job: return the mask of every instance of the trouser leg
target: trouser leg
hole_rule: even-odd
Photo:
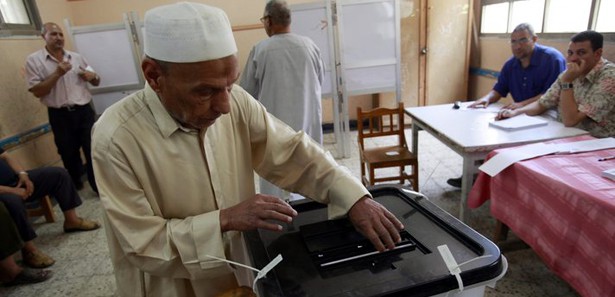
[[[58,150],[58,153],[61,157],[65,167],[68,171],[73,181],[77,185],[82,185],[81,178],[84,171],[83,162],[80,153],[80,149],[78,139],[74,134],[74,121],[72,120],[74,111],[68,111],[48,108],[49,121],[54,135],[54,141]]]
[[[93,191],[98,192],[97,186],[95,180],[91,156],[91,133],[93,125],[95,121],[95,113],[93,109],[88,105],[86,109],[80,114],[80,118],[79,123],[80,127],[78,132],[80,136],[79,142],[84,154],[86,162],[86,170],[88,181]]]
[[[52,196],[57,202],[63,212],[77,207],[83,203],[66,169],[58,167],[43,167],[28,171],[30,179],[34,185],[34,192],[28,200],[33,199],[39,199],[46,195]]]
[[[0,242],[0,259],[4,259],[13,255],[23,247],[23,243],[13,220],[10,214],[3,203],[0,202],[0,232],[2,239]]]
[[[24,242],[32,240],[37,237],[37,236],[27,216],[25,204],[23,199],[19,196],[11,194],[0,194],[0,200],[4,205],[12,218],[21,238]]]

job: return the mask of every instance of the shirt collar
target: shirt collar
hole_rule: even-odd
[[[43,49],[45,53],[45,57],[53,60],[57,61],[55,58],[47,49],[45,46]],[[63,57],[65,57],[67,61],[69,61],[73,58],[72,57],[69,51],[63,50]],[[58,61],[58,62],[62,62],[60,61]]]
[[[197,133],[197,130],[187,128],[182,126],[173,118],[162,104],[160,99],[147,82],[144,89],[146,103],[151,111],[153,115],[157,125],[162,133],[163,137],[167,138],[179,129],[185,132],[193,133]]]
[[[594,83],[599,77],[600,73],[599,73],[605,62],[605,60],[606,59],[602,58],[585,77],[590,83]]]

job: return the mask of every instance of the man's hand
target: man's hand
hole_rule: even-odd
[[[560,80],[564,83],[571,83],[577,78],[583,75],[587,70],[587,64],[585,60],[580,60],[579,64],[571,62],[566,64],[566,69],[562,75]]]
[[[468,106],[468,108],[486,108],[490,103],[489,99],[485,98],[481,98],[473,102],[473,103]]]
[[[402,240],[398,232],[404,228],[402,223],[390,212],[383,206],[366,195],[354,204],[348,213],[349,218],[356,230],[368,238],[377,250],[381,252],[395,247],[395,244]]]
[[[72,65],[68,62],[62,62],[58,63],[58,68],[57,66],[56,72],[61,76],[62,76],[72,69]]]
[[[236,205],[225,209],[220,210],[220,222],[222,232],[234,230],[237,231],[246,231],[258,229],[262,229],[274,231],[281,231],[283,226],[267,221],[272,220],[289,223],[292,222],[292,218],[296,216],[297,212],[289,205],[280,199],[270,195],[257,194],[251,198]]]
[[[518,115],[518,108],[517,110],[509,109],[501,109],[496,116],[495,120],[501,120],[507,118],[513,117],[517,115]]]
[[[30,197],[29,196],[25,188],[16,187],[12,187],[10,191],[11,191],[12,194],[19,196],[22,200],[25,200]]]
[[[21,188],[25,189],[25,193],[26,197],[24,198],[31,196],[34,190],[34,186],[32,182],[27,174],[18,174],[19,178],[19,180],[16,186],[17,188]]]
[[[92,72],[87,70],[83,70],[78,73],[78,74],[80,78],[87,82],[90,82],[96,79],[97,75],[95,72]]]

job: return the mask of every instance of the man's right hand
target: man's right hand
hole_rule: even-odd
[[[495,120],[500,120],[508,118],[513,117],[519,114],[518,111],[518,109],[512,110],[514,109],[501,109],[496,116]]]
[[[56,72],[62,76],[63,75],[72,69],[72,64],[71,64],[68,62],[60,62],[57,67]]]
[[[27,200],[25,199],[29,198],[29,194],[27,192],[25,188],[19,187],[13,187],[12,189],[12,193],[15,195],[19,196],[22,200]]]
[[[485,108],[490,104],[489,100],[485,98],[482,98],[475,101],[467,107],[470,108]]]
[[[248,231],[258,229],[262,229],[274,231],[282,231],[282,226],[269,221],[272,220],[289,223],[292,222],[293,217],[297,216],[297,212],[288,204],[276,197],[262,194],[257,194],[251,198],[236,205],[225,209],[220,209],[220,223],[222,232],[231,231]]]

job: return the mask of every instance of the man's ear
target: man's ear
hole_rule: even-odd
[[[162,70],[158,64],[153,60],[149,58],[145,58],[142,62],[142,69],[145,79],[152,89],[157,92],[160,90],[159,80],[162,75]]]

